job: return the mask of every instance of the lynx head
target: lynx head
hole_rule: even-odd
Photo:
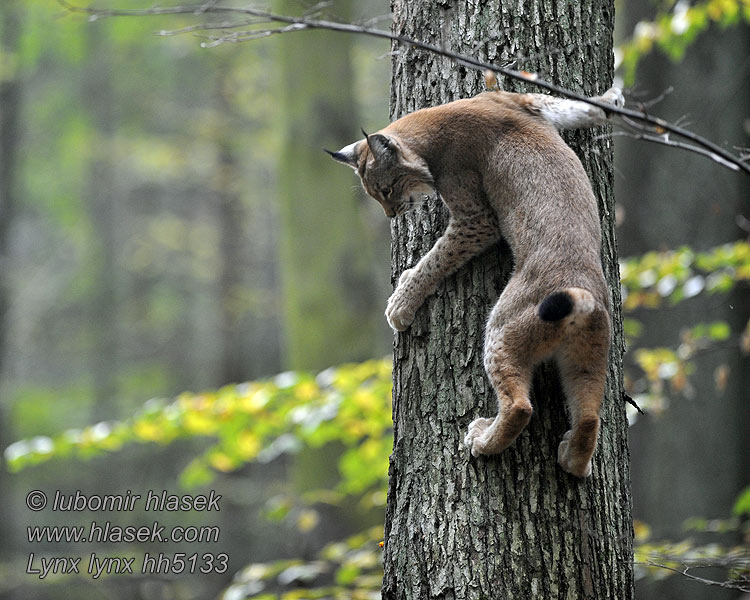
[[[423,201],[425,196],[432,196],[436,194],[433,178],[425,161],[394,136],[378,133],[369,135],[364,132],[365,138],[347,146],[336,152],[326,151],[336,160],[352,167],[358,174],[366,192],[380,203],[389,219],[402,214]]]

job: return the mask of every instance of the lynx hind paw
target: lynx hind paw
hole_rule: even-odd
[[[608,90],[600,97],[601,101],[612,105],[618,108],[622,108],[625,104],[625,100],[622,91],[619,87],[613,86]]]
[[[475,457],[485,453],[484,450],[484,445],[481,439],[482,436],[492,423],[495,420],[491,418],[478,418],[470,423],[468,430],[464,438],[464,445],[471,450],[471,454]]]
[[[563,470],[579,478],[585,478],[591,476],[592,467],[590,458],[584,465],[579,461],[575,461],[571,456],[569,440],[572,433],[569,429],[564,435],[558,447],[558,462]]]

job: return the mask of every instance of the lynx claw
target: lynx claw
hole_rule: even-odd
[[[481,438],[484,433],[494,420],[490,418],[478,418],[470,423],[467,433],[464,438],[464,445],[471,450],[471,454],[475,457],[484,454],[485,445]]]
[[[579,478],[585,478],[590,476],[592,469],[591,460],[588,460],[585,465],[581,465],[579,461],[575,461],[570,455],[569,440],[572,432],[569,429],[564,435],[562,440],[559,445],[558,450],[558,462],[563,470]]]

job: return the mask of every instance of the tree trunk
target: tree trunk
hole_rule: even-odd
[[[243,285],[242,272],[244,266],[242,261],[245,215],[245,209],[236,183],[239,179],[240,171],[232,136],[237,123],[231,99],[228,95],[229,62],[220,62],[216,67],[216,93],[217,111],[221,121],[217,124],[214,143],[217,147],[219,163],[215,180],[216,209],[220,235],[221,267],[219,277],[219,309],[221,345],[220,360],[218,367],[220,384],[244,381],[248,378],[248,357],[244,354],[242,341],[243,333],[240,327],[240,313],[236,310],[237,297]]]
[[[689,517],[727,518],[735,499],[750,478],[747,399],[750,386],[750,358],[733,345],[697,355],[692,361],[691,394],[667,391],[668,405],[665,414],[647,413],[629,431],[633,445],[634,517],[650,524],[655,540],[697,538],[695,532],[686,533],[683,525]],[[620,230],[622,254],[627,255],[688,245],[699,252],[747,235],[737,224],[735,215],[747,214],[747,177],[726,171],[709,160],[669,148],[648,147],[649,160],[644,160],[644,146],[639,142],[622,138],[618,148],[618,200],[624,216]],[[637,71],[638,88],[655,96],[671,86],[676,90],[655,108],[662,115],[692,115],[694,131],[720,141],[728,148],[748,147],[750,134],[740,127],[748,112],[745,100],[750,94],[750,79],[737,76],[738,63],[720,57],[747,56],[750,49],[750,27],[739,25],[722,31],[717,27],[697,38],[678,65],[657,51],[644,58]],[[700,322],[727,321],[736,333],[750,320],[750,291],[740,286],[730,295],[701,295],[672,308],[637,313],[644,326],[639,346],[679,346],[683,330]],[[713,600],[729,600],[737,597],[736,591],[705,587],[678,575],[662,580],[643,579],[638,583],[638,600],[696,600],[709,597]],[[653,3],[629,3],[625,8],[631,31],[634,23],[653,12]],[[726,389],[716,384],[714,374],[722,365],[730,372]],[[706,486],[707,473],[712,479]]]
[[[95,397],[92,418],[99,421],[111,416],[111,407],[116,404],[119,336],[117,330],[118,297],[116,292],[117,282],[117,215],[118,207],[112,144],[115,137],[116,124],[115,95],[108,59],[109,41],[101,27],[91,27],[86,30],[90,56],[82,90],[83,96],[82,101],[91,116],[92,134],[92,143],[87,184],[85,189],[94,235],[94,255],[91,259],[95,282],[89,309],[92,342],[90,362]]]
[[[20,145],[20,116],[22,105],[22,85],[18,55],[22,26],[22,15],[20,2],[6,0],[0,9],[0,55],[5,57],[4,64],[12,67],[0,77],[0,378],[3,374],[8,343],[8,317],[10,290],[8,277],[10,258],[10,231],[16,212],[16,199],[19,149]],[[0,448],[8,447],[11,439],[10,408],[7,404],[7,394],[0,397]],[[11,485],[8,472],[4,466],[0,468],[0,506],[12,506]],[[13,527],[9,519],[3,517],[0,521],[0,540],[11,540]],[[11,553],[11,545],[3,542],[0,546],[0,570]]]
[[[612,143],[600,130],[567,137],[585,165],[599,201],[603,232],[602,258],[612,295],[613,339],[606,396],[602,410],[602,434],[594,457],[593,476],[583,481],[564,473],[556,463],[557,446],[567,426],[562,393],[554,367],[545,364],[537,371],[531,397],[536,411],[529,425],[511,447],[498,456],[474,458],[460,443],[471,419],[496,414],[496,398],[483,369],[483,335],[486,317],[510,274],[513,260],[505,243],[485,253],[444,283],[419,312],[412,328],[396,336],[394,348],[394,439],[386,520],[383,599],[470,599],[627,599],[632,597],[632,530],[626,420],[622,394],[621,354],[623,350],[612,188]],[[394,31],[501,64],[516,58],[515,68],[533,71],[560,85],[592,95],[605,91],[612,80],[613,1],[584,4],[545,0],[532,4],[464,3],[453,0],[427,4],[393,0]],[[481,92],[480,76],[444,59],[399,46],[392,64],[391,118],[422,108]],[[443,206],[434,204],[393,220],[392,281],[430,248],[446,225],[447,214]],[[503,81],[504,89],[517,90],[518,86]]]
[[[279,177],[281,232],[281,271],[288,367],[295,369],[322,369],[340,362],[370,358],[376,347],[376,319],[382,312],[373,310],[374,299],[371,255],[355,195],[341,192],[352,187],[351,173],[343,169],[328,173],[328,156],[320,148],[339,148],[349,143],[358,126],[353,110],[353,76],[350,61],[352,42],[350,37],[315,34],[299,36],[283,36],[279,39],[282,82],[279,100],[284,118],[280,125],[282,138]],[[351,13],[351,0],[336,0],[330,10],[340,18],[346,21]],[[296,0],[277,0],[275,6],[278,13],[291,14],[301,6]],[[324,168],[328,174],[321,178]]]

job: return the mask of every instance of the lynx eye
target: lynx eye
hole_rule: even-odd
[[[381,189],[381,193],[385,198],[389,197],[392,193],[393,190],[391,186]]]

